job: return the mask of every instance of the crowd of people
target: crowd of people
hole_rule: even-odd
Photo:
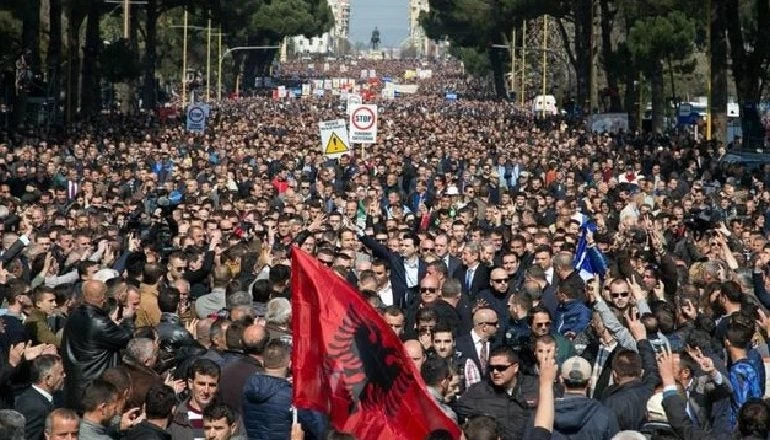
[[[442,94],[424,91],[380,102],[379,143],[334,159],[322,155],[317,122],[341,117],[345,110],[336,96],[284,100],[256,97],[215,104],[204,135],[188,134],[181,126],[160,124],[150,115],[101,117],[43,138],[35,132],[16,132],[0,144],[0,297],[0,439],[350,439],[352,434],[333,430],[324,414],[292,407],[291,355],[291,302],[291,248],[298,247],[356,287],[399,337],[422,380],[417,381],[470,440],[518,439],[769,438],[770,408],[764,399],[770,300],[770,168],[724,167],[719,161],[728,146],[681,137],[594,133],[556,121],[539,121],[510,102],[465,100],[447,102]],[[429,90],[463,77],[456,64],[433,64]],[[385,61],[372,65],[384,73],[394,66]],[[396,70],[425,65],[400,62]]]

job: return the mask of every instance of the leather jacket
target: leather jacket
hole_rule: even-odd
[[[119,351],[125,347],[133,335],[133,319],[124,319],[120,325],[115,324],[104,310],[89,304],[82,304],[70,314],[64,329],[61,348],[64,367],[66,373],[64,390],[65,406],[71,408],[80,408],[80,401],[85,387],[90,381],[99,377],[105,370],[118,364],[119,358]]]

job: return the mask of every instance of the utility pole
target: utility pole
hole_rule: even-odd
[[[517,34],[515,26],[512,31],[511,48],[511,79],[510,83],[511,85],[510,90],[515,93],[516,89],[516,56],[517,58],[516,49],[516,38]]]
[[[545,103],[545,97],[547,89],[547,67],[548,59],[547,61],[548,49],[548,16],[544,14],[543,19],[543,44],[542,67],[542,95],[543,103]],[[543,117],[545,117],[545,106],[543,106]]]
[[[183,35],[183,49],[182,72],[181,78],[182,84],[182,98],[181,107],[183,111],[186,106],[186,79],[187,61],[187,57],[188,21],[188,12],[186,7],[184,10]]]
[[[123,3],[124,12],[123,17],[123,37],[128,41],[130,37],[130,6],[131,0],[124,0]]]
[[[218,56],[219,60],[218,64],[217,87],[217,100],[220,101],[221,99],[222,81],[221,77],[222,67],[222,58],[223,60],[222,51],[222,36],[221,27],[220,25],[218,35]]]
[[[711,0],[706,0],[707,15],[706,30],[706,36],[707,46],[706,44],[707,62],[706,89],[707,96],[706,117],[705,137],[707,141],[710,141],[712,137],[712,81],[711,77],[712,71],[711,64],[712,60],[711,37],[712,7]]]
[[[207,24],[207,43],[206,50],[207,54],[206,67],[206,102],[210,102],[210,81],[211,59],[211,35],[212,37],[211,28],[211,20],[209,17]]]
[[[525,78],[526,70],[526,63],[527,41],[527,24],[526,19],[523,23],[522,47],[521,62],[521,80],[520,103],[523,108],[525,103],[525,99],[526,77]]]

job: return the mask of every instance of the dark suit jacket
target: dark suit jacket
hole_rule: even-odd
[[[29,440],[36,440],[43,439],[43,435],[45,426],[45,421],[49,413],[53,411],[54,407],[53,403],[48,401],[42,394],[30,386],[26,390],[16,397],[15,402],[14,409],[25,416],[25,438]]]
[[[490,288],[490,272],[488,267],[484,263],[479,263],[473,275],[473,279],[469,290],[465,283],[466,273],[468,269],[464,264],[460,271],[458,271],[459,277],[455,277],[462,283],[462,294],[468,298],[473,305],[476,300],[480,291]]]
[[[406,310],[418,300],[416,292],[408,292],[406,280],[406,270],[404,264],[404,258],[376,241],[371,237],[361,235],[360,240],[366,247],[370,249],[375,257],[383,260],[388,266],[390,270],[390,278],[394,299],[394,304],[403,310]],[[420,259],[418,265],[418,282],[424,278],[426,273],[426,265],[424,261]]]
[[[462,261],[458,258],[449,254],[448,258],[448,262],[447,266],[448,272],[448,278],[454,278],[459,279],[460,273],[462,269]]]
[[[479,371],[481,371],[478,354],[476,351],[470,332],[465,333],[456,338],[456,352],[460,353],[460,357],[463,363],[464,364],[467,359],[472,359]]]

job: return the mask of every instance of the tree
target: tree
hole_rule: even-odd
[[[648,17],[637,20],[630,31],[628,39],[628,46],[637,64],[642,67],[647,77],[651,80],[652,116],[652,128],[654,132],[663,129],[663,110],[665,102],[663,88],[663,61],[682,60],[691,55],[695,33],[694,21],[683,12],[674,10],[665,15]]]
[[[761,98],[768,75],[768,63],[770,63],[770,36],[764,27],[770,20],[770,5],[767,0],[725,0],[723,13],[725,18],[726,32],[729,43],[732,62],[732,70],[739,101],[742,105],[741,113],[744,139],[747,144],[754,145],[762,144],[764,139],[764,131],[756,107]]]

